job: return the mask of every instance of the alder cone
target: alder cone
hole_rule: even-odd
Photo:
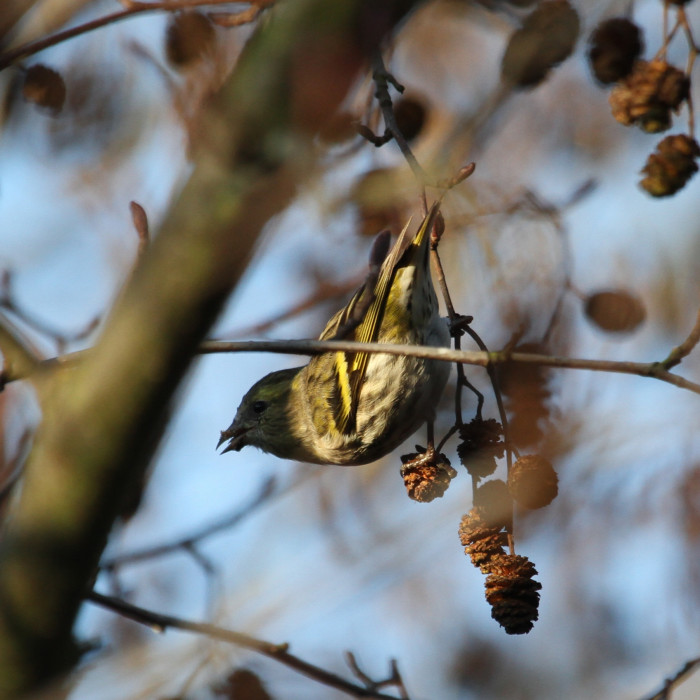
[[[394,104],[394,113],[397,125],[401,133],[408,142],[413,141],[422,131],[427,118],[427,110],[423,101],[411,96],[404,96]]]
[[[641,55],[643,48],[643,42],[639,27],[630,20],[623,17],[618,17],[603,21],[597,26],[591,35],[588,56],[592,71],[596,79],[601,83],[606,85],[617,82],[629,75],[637,58]]]
[[[558,477],[550,462],[538,455],[526,455],[517,460],[511,469],[508,478],[508,489],[513,499],[521,505],[532,510],[541,508],[549,504],[556,496],[558,492]]]
[[[474,493],[474,505],[478,510],[487,526],[501,528],[512,529],[513,515],[513,504],[511,496],[505,482],[499,479],[492,479],[481,484]]]
[[[619,122],[627,126],[634,124],[647,133],[655,133],[667,130],[671,125],[671,112],[678,109],[689,96],[690,81],[683,71],[661,60],[647,61],[639,60],[635,62],[633,71],[611,91],[609,100],[613,117]]]
[[[22,88],[22,95],[25,100],[45,109],[55,115],[59,113],[63,107],[66,96],[66,88],[65,83],[60,73],[43,64],[35,64],[26,71]]]
[[[590,295],[586,298],[584,311],[587,318],[601,330],[613,333],[628,333],[637,329],[644,321],[646,317],[645,307],[639,298],[625,290],[604,290]]]
[[[666,137],[658,145],[656,151],[649,156],[645,165],[641,172],[646,176],[640,182],[640,187],[655,197],[662,197],[671,196],[684,187],[690,179],[698,170],[696,160],[700,155],[700,147],[695,140],[688,136],[681,134]]]
[[[436,498],[442,497],[448,488],[452,479],[456,476],[457,472],[451,465],[448,459],[444,454],[410,453],[401,457],[402,465],[400,472],[410,499],[420,502],[430,502]]]
[[[532,578],[538,573],[533,564],[525,557],[514,555],[503,555],[492,567],[492,573],[488,575],[485,584],[485,596],[492,610],[491,615],[505,630],[508,635],[525,634],[529,632],[538,618],[538,612],[541,584]]]
[[[526,18],[521,28],[512,34],[503,56],[501,67],[501,76],[504,81],[516,87],[525,88],[533,87],[542,82],[550,70],[570,56],[575,46],[579,33],[580,21],[576,11],[566,0],[545,0]]]

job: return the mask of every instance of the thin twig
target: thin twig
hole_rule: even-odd
[[[677,10],[678,20],[682,25],[688,47],[688,56],[686,66],[686,73],[689,79],[691,78],[693,67],[698,54],[698,48],[696,42],[692,33],[692,29],[687,17],[684,7],[678,5]],[[688,134],[693,139],[695,131],[694,102],[692,96],[692,91],[689,91],[686,101],[688,109]]]
[[[124,565],[157,558],[178,551],[185,550],[193,554],[198,553],[194,548],[195,544],[221,531],[234,527],[254,512],[275,493],[276,483],[275,478],[268,478],[257,495],[241,509],[214,522],[201,528],[188,536],[180,538],[155,546],[147,547],[113,557],[101,563],[100,568],[105,569],[113,569]]]
[[[672,29],[668,33],[664,27],[664,42],[655,55],[652,60],[654,61],[659,60],[665,60],[668,48],[678,30],[682,25],[680,19],[677,19]],[[666,23],[666,14],[664,15],[664,20]],[[665,5],[665,13],[667,12],[667,7]]]
[[[122,600],[93,591],[87,594],[86,599],[136,622],[147,626],[160,633],[173,629],[194,633],[248,649],[268,657],[318,682],[354,697],[363,698],[374,698],[378,700],[396,700],[396,696],[391,696],[355,684],[289,653],[289,644],[273,644],[242,633],[226,629],[216,625],[196,622],[168,615],[164,615],[131,604]]]
[[[278,324],[291,319],[313,308],[323,302],[337,298],[344,298],[349,293],[357,289],[362,282],[363,277],[359,277],[337,284],[321,282],[316,290],[304,299],[298,302],[284,311],[274,315],[263,321],[247,327],[234,330],[225,334],[230,337],[248,337],[263,334]]]
[[[267,7],[263,4],[257,6],[253,6],[245,10],[242,10],[236,13],[224,12],[211,12],[207,14],[211,21],[219,26],[227,28],[237,27],[254,22],[258,17]]]
[[[398,669],[398,665],[396,659],[391,659],[390,664],[390,675],[385,679],[379,681],[375,681],[364,672],[360,667],[355,656],[350,650],[345,653],[347,663],[355,676],[369,688],[376,690],[388,687],[396,687],[400,694],[401,700],[408,700],[408,694],[401,675]]]
[[[627,374],[654,378],[700,395],[700,383],[693,382],[666,370],[661,362],[648,363],[561,357],[519,352],[501,352],[459,351],[448,348],[381,343],[364,343],[342,340],[325,341],[315,340],[279,340],[233,341],[209,340],[199,346],[199,354],[211,354],[245,352],[266,352],[291,355],[314,355],[336,352],[360,352],[407,356],[473,365],[485,367],[510,361],[549,367]],[[90,350],[71,353],[46,360],[38,364],[42,368],[70,367],[84,358]],[[28,375],[8,372],[5,378],[6,382],[22,379]]]
[[[377,51],[373,61],[373,78],[376,88],[375,96],[380,107],[385,124],[412,170],[420,185],[425,186],[429,180],[428,176],[416,159],[397,124],[389,91],[389,82],[401,93],[405,89],[396,81],[386,68],[380,51]],[[428,208],[425,202],[425,192],[423,191],[422,196],[426,213]]]
[[[65,333],[54,328],[40,318],[21,307],[13,292],[13,274],[6,269],[2,275],[2,286],[0,290],[0,308],[5,309],[10,312],[30,328],[38,333],[46,336],[55,342],[57,353],[64,353],[69,343],[83,340],[95,331],[101,320],[99,316],[94,317],[84,327],[73,333]],[[8,332],[13,332],[16,340],[24,336],[24,344],[27,349],[33,344],[26,337],[26,335],[15,326],[6,315],[2,314],[0,318],[0,323],[3,327],[2,333],[3,341]]]
[[[455,311],[446,282],[444,271],[437,247],[437,245],[431,246],[431,255],[436,273],[439,287],[447,310],[448,318],[452,321],[457,318],[458,315]]]
[[[529,353],[459,351],[446,348],[377,343],[361,343],[350,341],[287,340],[263,340],[259,341],[207,341],[200,345],[200,354],[210,354],[232,352],[269,352],[283,354],[295,354],[314,355],[326,352],[362,352],[400,355],[482,366],[510,361],[551,367],[627,374],[654,378],[691,391],[700,394],[700,384],[668,372],[659,361],[647,363],[560,357]]]
[[[652,695],[645,698],[645,700],[669,700],[671,696],[671,690],[672,690],[686,680],[688,676],[694,672],[700,664],[700,657],[687,661],[679,671],[671,677],[665,680],[662,688]]]
[[[690,354],[700,341],[700,309],[696,318],[695,325],[685,340],[671,351],[668,357],[659,364],[668,370],[681,363],[682,359]]]
[[[494,365],[488,362],[485,367],[493,389],[502,426],[504,442],[506,447],[507,468],[509,473],[512,465],[512,454],[513,448],[509,436],[508,421]],[[469,324],[465,324],[465,330],[480,348],[489,355],[494,355],[488,351],[486,345],[477,333],[473,330]],[[504,357],[513,356],[510,352],[501,353]]]
[[[173,11],[181,9],[204,6],[224,4],[231,4],[231,0],[166,0],[162,2],[131,2],[125,3],[126,9],[92,20],[80,25],[63,30],[35,41],[25,43],[0,55],[0,71],[20,60],[36,54],[50,47],[100,28],[147,12],[164,11]],[[252,4],[264,8],[271,5],[275,0],[248,0],[247,4]]]

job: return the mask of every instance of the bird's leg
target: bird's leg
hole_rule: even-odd
[[[449,330],[452,337],[456,339],[460,338],[464,333],[473,320],[473,316],[469,315],[456,314],[449,319]]]

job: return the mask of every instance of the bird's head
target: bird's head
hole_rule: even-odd
[[[221,432],[217,448],[228,441],[222,453],[230,451],[240,451],[243,447],[251,445],[281,457],[287,457],[294,451],[296,444],[292,431],[293,410],[290,404],[294,379],[302,368],[293,368],[270,373],[253,385],[243,398],[231,425]]]

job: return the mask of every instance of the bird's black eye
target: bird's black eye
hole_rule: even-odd
[[[262,414],[266,409],[269,404],[265,401],[259,400],[254,402],[252,407],[254,412],[257,414]]]

